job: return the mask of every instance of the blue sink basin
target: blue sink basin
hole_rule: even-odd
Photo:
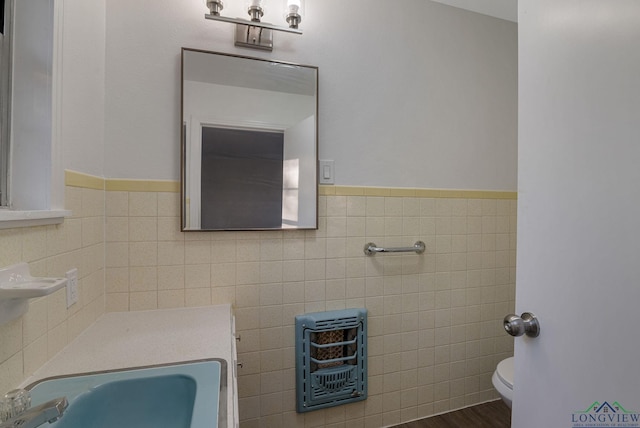
[[[222,362],[214,360],[153,367],[130,369],[90,374],[82,374],[46,379],[29,387],[34,406],[60,396],[66,396],[69,402],[69,406],[61,419],[49,426],[57,428],[111,428],[115,427],[138,428],[205,428],[218,427],[218,423],[223,419],[225,407],[220,405],[220,399],[226,395],[220,394],[221,386],[227,378],[222,376]]]

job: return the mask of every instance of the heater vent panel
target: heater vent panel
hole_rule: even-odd
[[[313,313],[296,316],[296,371],[297,393],[297,412],[304,412],[367,399],[367,352],[367,309],[348,309],[346,310]]]

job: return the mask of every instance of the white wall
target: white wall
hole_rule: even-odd
[[[233,47],[233,25],[204,20],[206,9],[202,1],[139,0],[134,2],[113,0],[107,6],[105,174],[109,178],[179,179],[180,47],[187,47],[256,56],[319,66],[320,85],[319,150],[321,159],[335,159],[336,184],[349,185],[516,190],[517,28],[513,23],[422,0],[402,1],[402,8],[390,8],[388,2],[356,0],[347,2],[335,0],[308,1],[303,36],[275,33],[275,49],[272,54]]]
[[[100,176],[104,175],[104,161],[103,157],[104,135],[105,47],[105,0],[63,0],[62,64],[60,111],[63,168]]]
[[[434,1],[488,15],[515,22],[518,22],[518,5],[517,1],[511,0],[432,0]]]

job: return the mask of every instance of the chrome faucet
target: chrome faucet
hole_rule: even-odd
[[[14,417],[4,422],[0,423],[0,428],[35,428],[47,422],[52,423],[58,420],[68,406],[68,402],[66,397],[59,397],[35,407],[30,408]]]

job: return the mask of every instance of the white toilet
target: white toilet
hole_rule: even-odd
[[[501,396],[503,400],[510,408],[512,407],[513,391],[514,363],[514,358],[510,357],[503,360],[499,363],[492,377],[492,383]]]

